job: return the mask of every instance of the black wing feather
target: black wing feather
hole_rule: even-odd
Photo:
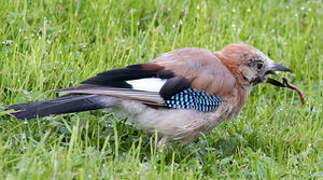
[[[164,84],[160,90],[159,94],[165,99],[168,99],[172,96],[182,91],[183,90],[191,87],[191,81],[183,77],[175,77],[168,79],[166,83]]]
[[[131,88],[130,84],[126,83],[126,81],[130,80],[134,80],[138,79],[156,77],[163,78],[167,79],[174,76],[172,72],[166,71],[163,69],[165,68],[156,64],[135,64],[137,65],[133,65],[122,68],[110,70],[105,72],[100,73],[93,77],[82,82],[80,83],[83,84],[88,84],[105,86],[114,87],[127,88]]]

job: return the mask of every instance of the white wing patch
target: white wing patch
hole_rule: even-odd
[[[137,90],[141,90],[155,92],[159,92],[161,88],[165,83],[167,81],[166,79],[152,78],[142,78],[144,79],[132,80],[127,81],[125,82],[131,85],[132,85],[133,89]]]

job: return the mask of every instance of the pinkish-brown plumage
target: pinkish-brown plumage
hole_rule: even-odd
[[[125,112],[132,122],[147,132],[153,133],[157,130],[160,138],[159,146],[173,140],[185,143],[191,142],[201,134],[209,131],[225,120],[237,116],[241,111],[253,86],[267,81],[267,74],[278,70],[289,71],[289,69],[275,63],[257,49],[243,44],[232,44],[227,46],[220,51],[212,52],[206,49],[196,48],[186,48],[170,51],[145,64],[134,65],[101,73],[94,77],[82,82],[80,86],[57,90],[68,94],[53,100],[31,103],[14,105],[7,108],[18,110],[18,112],[10,114],[19,119],[27,119],[46,116],[52,114],[58,114],[105,108],[110,108],[117,111]]]

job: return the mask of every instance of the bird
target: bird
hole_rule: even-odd
[[[52,115],[102,109],[106,108],[117,113],[125,113],[129,121],[148,134],[158,133],[158,147],[166,146],[171,142],[178,142],[182,144],[191,143],[201,135],[210,131],[224,121],[232,119],[239,115],[245,103],[252,88],[261,83],[278,84],[266,75],[272,74],[277,75],[277,71],[292,72],[289,68],[275,62],[258,49],[242,43],[234,43],[225,46],[222,50],[213,52],[207,49],[190,47],[177,49],[164,53],[147,63],[130,65],[125,67],[109,70],[83,81],[77,86],[55,90],[54,92],[64,94],[54,99],[13,105],[6,108],[6,110],[15,110],[8,115],[20,120],[25,120]]]

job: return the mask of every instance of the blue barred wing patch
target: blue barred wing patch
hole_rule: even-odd
[[[197,89],[189,88],[188,88],[174,95],[169,99],[165,100],[166,105],[170,108],[183,109],[194,109],[198,111],[208,112],[211,111],[215,111],[223,101],[224,100],[217,95],[215,94],[209,94],[203,91],[198,91]]]

